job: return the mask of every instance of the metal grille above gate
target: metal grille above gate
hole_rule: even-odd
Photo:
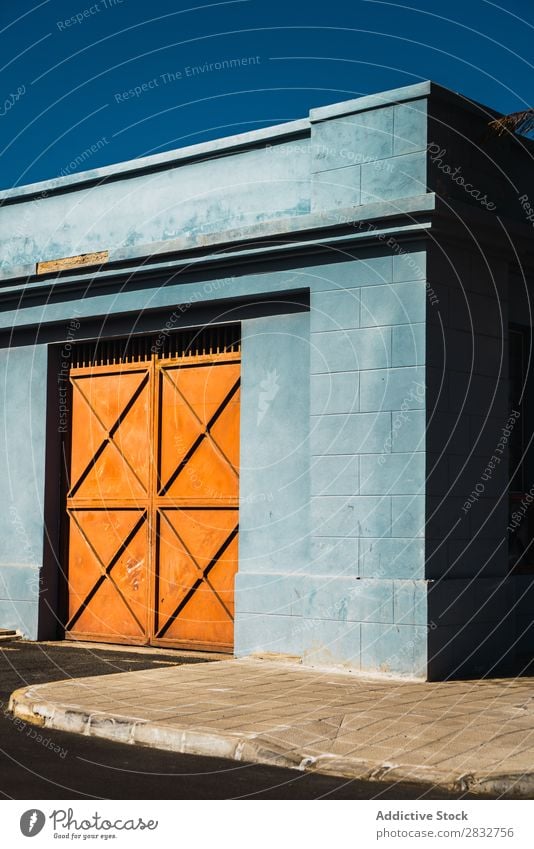
[[[150,361],[155,355],[160,359],[185,359],[198,356],[214,356],[240,353],[240,340],[239,325],[227,325],[225,326],[213,326],[182,331],[163,330],[157,334],[147,335],[141,337],[133,336],[114,339],[104,338],[80,343],[73,350],[71,363],[74,368],[143,362]]]

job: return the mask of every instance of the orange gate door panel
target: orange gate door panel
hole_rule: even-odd
[[[240,359],[238,342],[179,349],[162,356],[146,354],[143,362],[129,362],[126,355],[115,357],[114,365],[101,361],[71,367],[72,417],[69,490],[67,495],[68,533],[68,611],[65,631],[68,638],[185,647],[229,651],[233,650],[234,580],[237,569]]]
[[[159,447],[156,500],[158,551],[155,573],[155,640],[165,645],[169,641],[200,646],[216,644],[223,649],[231,650],[233,643],[234,602],[233,597],[234,576],[237,569],[239,404],[240,362],[206,361],[184,366],[163,362],[156,367],[160,411],[158,443]]]
[[[151,363],[138,366],[128,365],[71,369],[72,401],[72,437],[69,491],[67,497],[67,511],[69,519],[68,606],[67,635],[77,638],[109,640],[115,642],[146,642],[148,634],[147,608],[148,604],[147,564],[150,487],[150,465],[149,450],[151,427]]]

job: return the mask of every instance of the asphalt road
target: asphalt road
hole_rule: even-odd
[[[128,799],[225,799],[248,798],[277,799],[430,799],[476,798],[467,794],[451,794],[417,785],[351,781],[272,767],[234,762],[216,758],[197,757],[131,746],[55,731],[46,731],[44,743],[34,740],[36,729],[19,721],[15,723],[7,712],[9,696],[13,690],[27,685],[71,678],[161,667],[171,663],[196,662],[174,653],[148,654],[33,643],[13,642],[0,644],[0,797],[18,799],[72,799],[83,798]]]

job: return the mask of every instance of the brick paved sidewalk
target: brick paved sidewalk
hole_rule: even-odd
[[[48,727],[109,738],[119,741],[194,754],[209,755],[310,770],[347,777],[430,782],[450,788],[534,797],[534,688],[529,678],[428,683],[366,678],[262,660],[243,659],[126,673],[37,685],[14,692],[9,707],[19,718]]]

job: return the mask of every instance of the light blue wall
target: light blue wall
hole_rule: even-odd
[[[0,512],[0,627],[19,628],[26,637],[36,639],[37,633],[39,586],[39,571],[42,565],[44,536],[43,520],[46,409],[47,349],[44,345],[33,347],[16,347],[0,350],[1,435],[0,444],[0,477],[2,493],[2,508]]]
[[[321,282],[313,284],[311,298],[311,363],[312,413],[310,423],[313,578],[309,579],[304,615],[315,620],[313,639],[304,646],[304,656],[311,661],[346,663],[352,668],[418,675],[425,675],[426,653],[426,583],[424,579],[424,493],[425,489],[424,434],[425,376],[416,334],[425,317],[425,252],[397,245],[358,259],[348,259],[322,271]],[[350,624],[350,636],[332,645],[321,638],[323,623],[329,620],[326,633],[332,634],[332,622],[339,621],[343,634]],[[408,327],[414,334],[399,332]]]
[[[236,653],[242,655],[254,652],[275,652],[301,655],[302,643],[301,610],[304,587],[302,575],[308,572],[310,559],[309,516],[310,489],[309,476],[309,313],[287,316],[277,316],[246,321],[242,327],[242,369],[239,573],[236,578]]]
[[[419,334],[425,315],[425,253],[409,245],[396,252],[386,248],[349,256],[337,262],[299,269],[298,275],[310,286],[310,315],[248,321],[244,327],[240,570],[236,582],[238,654],[279,652],[302,657],[306,663],[344,665],[352,669],[377,670],[418,676],[425,675],[427,628],[424,534],[425,518],[425,374]],[[259,395],[269,387],[268,374],[277,374],[279,390],[258,426]],[[276,493],[271,505],[261,494]],[[398,333],[408,327],[411,334]]]

